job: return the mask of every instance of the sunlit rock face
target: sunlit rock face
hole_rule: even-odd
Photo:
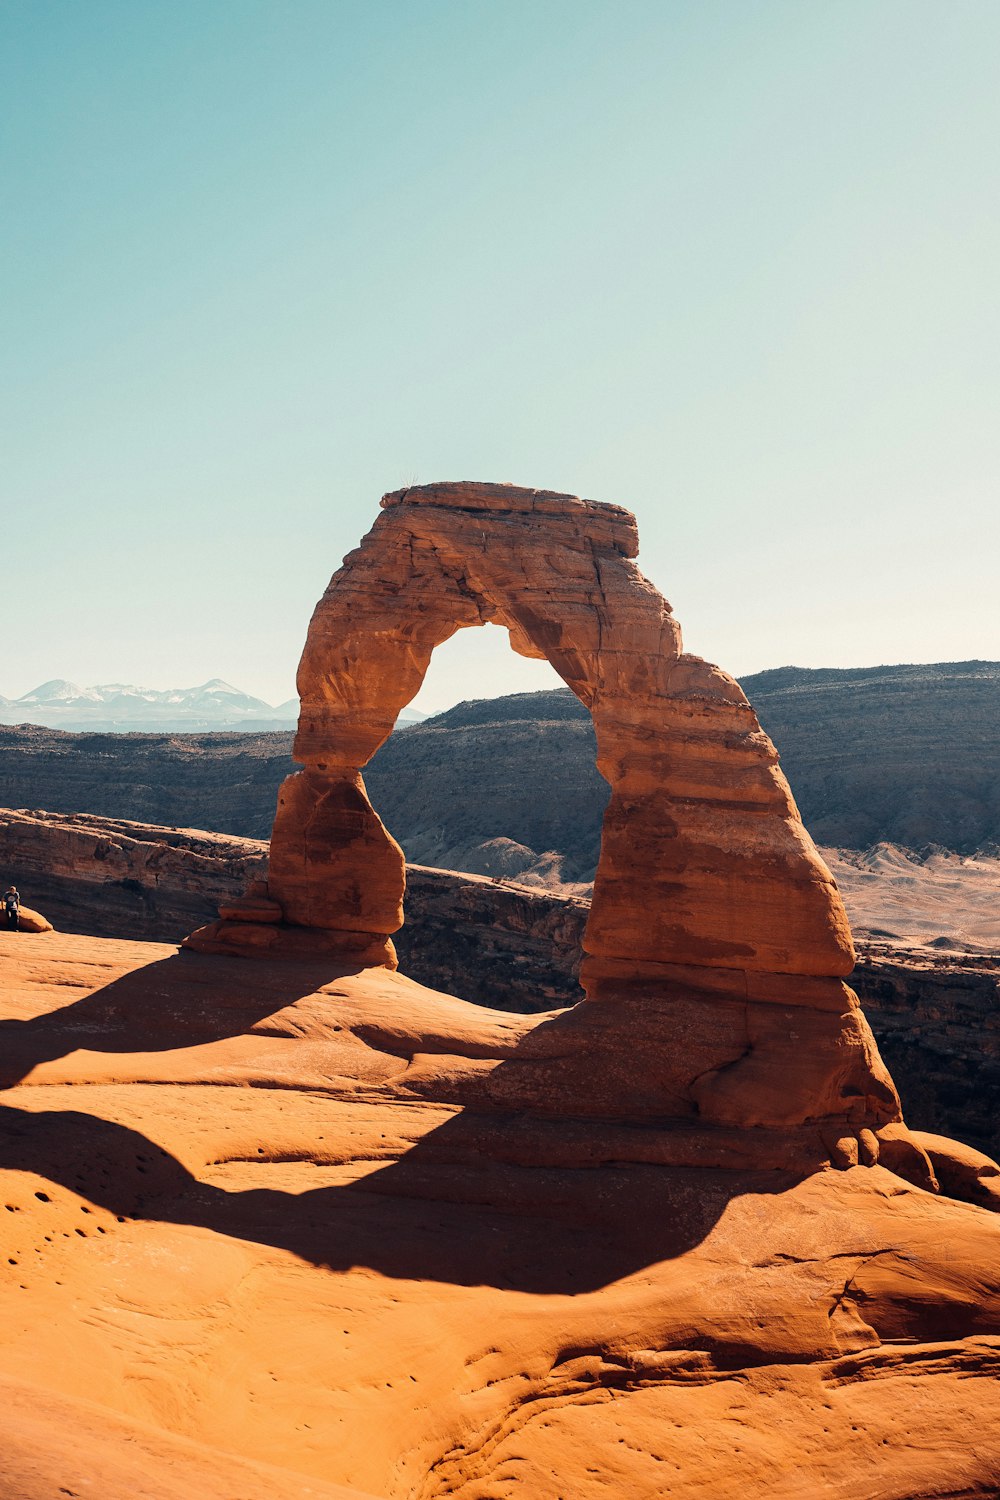
[[[282,920],[260,922],[252,905],[193,937],[200,950],[282,955],[328,953],[365,965],[395,966],[392,936],[403,923],[404,859],[368,800],[361,773],[423,681],[433,650],[460,628],[492,622],[508,628],[515,651],[547,660],[594,716],[598,768],[611,786],[581,975],[588,1002],[559,1021],[558,1062],[526,1052],[488,1085],[494,1104],[559,1112],[687,1119],[704,1124],[793,1128],[817,1125],[845,1160],[875,1159],[881,1147],[873,1132],[899,1123],[899,1102],[853,993],[841,982],[855,962],[849,926],[836,885],[803,826],[774,750],[737,683],[720,669],[683,652],[680,629],[668,603],[635,565],[638,542],[635,517],[620,507],[509,485],[447,483],[386,494],[375,526],[337,572],[315,610],[298,674],[301,714],[294,755],[305,767],[283,784],[273,831],[268,895]]]

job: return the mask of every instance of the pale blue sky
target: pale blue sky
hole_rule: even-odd
[[[769,667],[1000,657],[998,598],[1000,6],[995,0],[614,0],[362,0],[7,0],[0,9],[2,615],[5,641],[0,694],[16,696],[46,677],[175,685],[221,676],[274,702],[289,695],[308,617],[332,570],[370,524],[384,489],[442,478],[505,479],[627,504],[639,516],[642,568],[675,604],[689,648],[740,674]],[[546,668],[514,659],[498,632],[472,632],[438,653],[420,707],[544,684]]]

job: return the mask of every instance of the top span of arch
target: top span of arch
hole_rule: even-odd
[[[500,484],[453,482],[408,488],[385,496],[374,526],[336,572],[314,613],[297,677],[301,710],[294,755],[301,762],[321,769],[363,767],[388,736],[399,712],[417,693],[434,649],[461,628],[492,623],[508,629],[514,651],[547,661],[594,713],[600,700],[621,700],[623,686],[630,692],[650,673],[661,679],[681,652],[679,628],[666,601],[640,574],[633,559],[638,548],[635,518],[625,509],[554,492]],[[627,683],[619,680],[627,658]]]
[[[562,517],[584,527],[592,544],[604,544],[624,557],[633,558],[638,554],[638,531],[635,516],[623,506],[594,501],[555,491],[517,486],[511,484],[468,481],[450,481],[404,488],[384,494],[380,503],[383,510],[403,506],[433,507],[470,512],[488,512],[495,515]]]

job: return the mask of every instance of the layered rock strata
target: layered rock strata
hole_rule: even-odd
[[[61,930],[102,936],[177,941],[193,925],[210,921],[222,907],[242,896],[249,883],[267,875],[267,844],[189,829],[173,829],[94,816],[0,808],[0,878],[15,882],[25,896],[38,901]]]
[[[175,734],[71,733],[26,724],[0,727],[0,808],[38,807],[68,815],[86,813],[101,817],[167,827],[190,827],[256,839],[269,837],[277,788],[294,767],[290,754],[293,737],[290,732]]]
[[[404,856],[368,801],[361,773],[421,684],[434,648],[461,628],[491,622],[507,627],[515,651],[548,660],[594,717],[598,768],[611,786],[591,911],[583,940],[585,1004],[539,1028],[496,1082],[456,1069],[455,1100],[510,1108],[637,1118],[681,1118],[705,1125],[818,1130],[839,1163],[876,1160],[884,1148],[926,1183],[934,1180],[926,1158],[906,1144],[898,1098],[853,993],[842,982],[855,963],[849,925],[835,884],[802,824],[774,750],[737,683],[716,667],[683,652],[680,630],[665,599],[638,571],[635,519],[623,509],[550,492],[480,484],[440,484],[388,494],[373,529],[335,574],[312,619],[297,679],[302,709],[294,754],[305,766],[282,787],[272,837],[268,893],[282,920],[265,924],[238,910],[188,941],[201,951],[325,955],[357,966],[397,963],[391,937],[403,923]]]

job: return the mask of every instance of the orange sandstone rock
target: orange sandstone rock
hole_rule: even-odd
[[[19,909],[19,931],[23,933],[33,933],[37,934],[53,931],[53,925],[40,913],[22,904]]]
[[[614,1083],[627,1092],[631,1049],[654,1048],[663,1017],[620,1002],[538,1018],[480,1009],[379,967],[352,974],[330,957],[250,963],[145,944],[52,935],[37,946],[0,931],[0,1224],[0,1492],[6,1500],[52,1500],[62,1489],[110,1500],[331,1500],[350,1496],[596,1500],[630,1497],[860,1500],[997,1494],[1000,1480],[1000,1216],[904,1182],[880,1165],[829,1169],[826,1148],[811,1125],[755,1129],[667,1117],[642,1121],[540,1113],[515,1060],[528,1055],[555,1085],[586,1038],[588,1009],[622,1023]],[[930,1138],[937,1169],[990,1182],[991,1163]],[[847,1157],[872,1146],[868,1131],[836,1129]],[[881,1149],[908,1145],[901,1125],[880,1131]]]
[[[581,978],[589,1000],[579,1012],[553,1023],[571,1054],[552,1077],[524,1055],[504,1071],[511,1107],[629,1117],[668,1116],[759,1128],[838,1120],[844,1131],[874,1130],[900,1119],[898,1099],[853,993],[841,983],[855,962],[849,926],[836,886],[802,824],[774,749],[737,684],[718,668],[686,654],[669,604],[637,569],[635,519],[619,507],[508,485],[461,483],[424,486],[387,495],[373,529],[334,576],[313,616],[297,679],[302,708],[295,754],[306,766],[282,787],[272,840],[268,895],[284,916],[269,937],[235,914],[188,940],[203,951],[276,953],[327,948],[392,966],[391,936],[402,923],[404,856],[368,802],[361,773],[423,681],[433,649],[460,628],[492,621],[508,627],[515,650],[547,659],[594,715],[600,770],[611,785]]]

